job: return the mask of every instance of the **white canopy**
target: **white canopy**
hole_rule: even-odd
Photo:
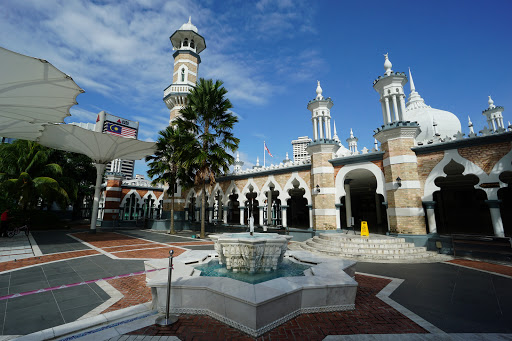
[[[49,124],[45,126],[43,134],[38,140],[39,143],[52,148],[84,154],[90,157],[96,163],[101,164],[105,164],[115,159],[137,160],[154,153],[155,149],[155,143],[142,141],[89,130],[74,125],[62,124]]]
[[[100,132],[92,131],[74,125],[60,124],[47,124],[38,142],[43,145],[57,149],[85,154],[94,160],[97,171],[97,175],[92,213],[91,216],[91,232],[95,233],[99,205],[101,181],[107,163],[115,159],[123,158],[122,159],[136,160],[155,153],[155,142],[146,142],[130,138],[120,137]]]
[[[28,129],[24,132],[18,128],[14,129],[12,125],[12,120],[29,122],[40,126],[43,123],[62,123],[65,117],[70,116],[69,109],[76,104],[76,98],[79,94],[84,92],[69,76],[60,71],[47,61],[23,55],[0,47],[0,136],[33,140],[39,135],[40,127],[31,127],[24,125]]]

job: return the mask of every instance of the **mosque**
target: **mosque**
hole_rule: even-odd
[[[281,164],[263,167],[258,164],[251,169],[242,170],[243,163],[237,156],[233,173],[218,177],[216,184],[204,194],[199,187],[184,191],[178,186],[175,190],[175,219],[180,226],[199,221],[201,198],[205,194],[207,205],[207,220],[211,223],[239,225],[247,225],[249,216],[254,216],[255,225],[289,227],[316,232],[334,231],[360,226],[361,221],[367,221],[370,233],[416,236],[435,234],[448,235],[460,233],[503,237],[512,235],[512,143],[512,126],[504,126],[503,115],[504,107],[496,106],[489,95],[488,106],[481,112],[487,119],[488,126],[477,132],[469,119],[467,136],[462,132],[461,121],[452,113],[430,107],[416,90],[411,73],[393,71],[391,61],[386,53],[384,64],[384,74],[378,76],[373,83],[382,113],[382,120],[375,129],[375,148],[358,150],[356,137],[351,133],[346,145],[341,142],[331,122],[332,98],[326,97],[319,81],[316,88],[316,96],[306,103],[312,118],[312,138],[300,137],[294,147],[294,160],[286,159]],[[169,109],[171,123],[187,104],[187,94],[195,86],[201,61],[200,53],[206,48],[205,40],[190,20],[170,36],[173,47],[174,68],[172,84],[164,90],[163,100]],[[170,201],[165,192],[160,199],[163,204],[164,216],[170,212]],[[117,207],[125,198],[110,202],[110,210],[114,215]],[[109,196],[109,187],[118,197],[120,192],[110,185],[105,192],[105,197]],[[404,86],[409,83],[410,93],[406,95]]]

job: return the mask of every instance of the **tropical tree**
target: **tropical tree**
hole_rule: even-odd
[[[68,202],[69,198],[68,193],[57,179],[62,176],[62,169],[60,165],[48,161],[53,150],[43,146],[35,142],[23,140],[17,140],[10,144],[2,144],[0,147],[0,183],[3,188],[11,198],[15,200],[20,207],[24,210],[35,207],[41,198],[44,202],[52,202],[56,200],[60,203]]]
[[[205,224],[206,186],[208,182],[211,187],[215,184],[217,175],[228,172],[230,166],[234,161],[234,157],[228,152],[234,152],[238,147],[239,139],[235,137],[232,132],[234,125],[239,119],[230,111],[232,104],[226,97],[227,91],[223,86],[223,82],[219,80],[214,81],[201,78],[195,88],[189,93],[187,106],[180,111],[181,115],[176,119],[175,123],[181,130],[191,132],[194,138],[190,139],[183,147],[187,150],[188,156],[183,161],[185,168],[195,168],[194,183],[202,187],[203,193],[201,201],[201,238],[205,238]]]
[[[170,234],[175,234],[174,214],[175,188],[179,182],[183,189],[189,187],[193,184],[192,172],[191,168],[186,169],[182,160],[188,157],[186,149],[182,148],[186,143],[194,138],[190,132],[182,130],[179,127],[169,126],[167,128],[159,132],[159,137],[156,143],[156,150],[154,155],[148,156],[145,159],[149,166],[148,174],[152,179],[152,185],[161,184],[168,185],[167,193],[171,199],[171,219]]]

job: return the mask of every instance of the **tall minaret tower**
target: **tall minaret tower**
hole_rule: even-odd
[[[481,113],[486,117],[490,129],[494,132],[498,131],[500,132],[505,131],[504,123],[502,113],[504,110],[504,108],[500,106],[495,106],[491,96],[488,96],[488,101],[489,107]]]
[[[170,123],[179,115],[179,111],[187,105],[187,96],[191,89],[196,86],[199,65],[201,61],[199,54],[206,48],[205,40],[198,32],[197,27],[191,23],[191,19],[189,16],[189,21],[181,26],[178,30],[173,33],[170,38],[172,44],[175,51],[173,54],[174,62],[173,81],[171,85],[164,90],[164,101],[170,110]]]
[[[381,142],[381,150],[384,151],[383,159],[384,173],[386,181],[385,185],[388,205],[387,213],[389,220],[389,226],[390,232],[401,234],[422,234],[426,233],[425,216],[422,200],[421,184],[418,174],[416,153],[411,149],[415,146],[415,137],[421,132],[417,122],[404,121],[405,105],[405,98],[403,87],[408,81],[405,73],[395,72],[391,70],[392,65],[386,53],[384,66],[385,74],[377,78],[373,84],[374,89],[379,93],[382,106],[384,125],[377,129],[374,137]],[[425,202],[426,207],[432,207],[433,202]],[[435,226],[430,226],[430,232],[435,233]],[[412,94],[414,91],[414,85],[412,85]]]
[[[403,87],[408,81],[405,73],[391,71],[392,65],[386,52],[384,66],[385,72],[384,76],[380,76],[374,81],[373,86],[376,91],[380,94],[380,100],[382,108],[384,125],[394,122],[403,121],[404,114],[406,110],[405,96]]]
[[[310,142],[306,150],[311,156],[311,179],[313,188],[311,213],[313,222],[312,227],[318,230],[331,230],[336,229],[336,218],[335,199],[334,169],[329,160],[333,158],[336,151],[340,148],[340,144],[332,138],[330,123],[330,113],[333,103],[331,99],[322,97],[322,90],[319,80],[316,91],[317,96],[313,100],[309,101],[307,108],[311,111],[313,126],[313,141]]]

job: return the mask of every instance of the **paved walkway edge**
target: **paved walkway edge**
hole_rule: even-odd
[[[103,314],[79,320],[33,333],[18,338],[19,341],[33,341],[50,340],[56,338],[61,338],[67,335],[73,334],[94,327],[98,327],[106,324],[110,324],[118,320],[146,313],[152,312],[152,301],[134,306]],[[137,326],[134,329],[141,328]]]
[[[364,273],[357,272],[355,273],[359,274],[372,277],[384,278],[392,281],[375,296],[395,309],[414,322],[429,332],[435,334],[446,334],[446,333],[432,324],[398,303],[389,297],[405,280],[401,279]]]
[[[33,233],[29,233],[29,234],[28,238],[30,243],[35,257],[43,256],[43,254],[40,249],[32,234]]]
[[[444,333],[445,334],[376,334],[336,335],[328,336],[322,340],[325,341],[413,341],[420,340],[451,341],[485,341],[508,340],[512,340],[512,334],[475,333],[474,334],[468,333],[452,333],[448,334]]]
[[[443,264],[447,264],[449,265],[456,266],[472,270],[479,271],[490,274],[503,277],[505,278],[512,279],[512,276],[510,276],[503,274],[495,272],[490,271],[468,266],[455,263],[453,263],[446,261],[448,262],[443,262]],[[502,265],[505,266],[509,266],[507,265]]]

